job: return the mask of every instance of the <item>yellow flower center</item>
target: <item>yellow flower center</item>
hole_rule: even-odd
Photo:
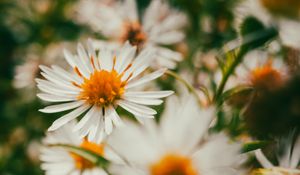
[[[298,0],[261,0],[261,4],[268,10],[273,13],[286,16],[299,16],[300,5],[300,1]]]
[[[90,151],[97,155],[102,156],[104,155],[104,145],[102,144],[97,144],[90,142],[85,139],[84,139],[80,146],[80,148]],[[80,170],[84,170],[93,168],[94,166],[94,164],[88,160],[82,157],[81,156],[74,153],[70,153],[75,162],[75,167]]]
[[[265,66],[256,68],[251,73],[250,81],[254,88],[261,90],[268,90],[268,91],[277,89],[278,88],[283,84],[283,80],[282,76],[279,71],[278,71],[271,66],[270,64],[266,64]]]
[[[121,81],[121,75],[119,75],[114,69],[110,72],[105,70],[99,70],[97,71],[96,71],[90,75],[89,79],[85,78],[83,83],[80,86],[82,90],[78,98],[81,99],[86,100],[88,103],[93,104],[100,106],[104,106],[110,104],[112,104],[115,100],[119,99],[124,92],[124,86],[126,85],[126,81]]]
[[[138,48],[142,47],[145,42],[147,38],[146,34],[142,29],[142,27],[139,22],[127,22],[125,23],[124,24],[123,31],[121,35],[121,42],[124,42],[129,41],[131,45],[138,46]]]
[[[151,175],[197,175],[197,173],[192,164],[192,160],[186,157],[174,154],[168,154],[165,156],[160,160],[157,163],[153,164],[150,168]]]

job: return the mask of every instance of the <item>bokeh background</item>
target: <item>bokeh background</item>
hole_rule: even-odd
[[[87,38],[103,39],[101,34],[92,29],[89,25],[81,22],[78,18],[80,8],[79,1],[73,0],[0,0],[0,130],[0,175],[37,174],[43,174],[39,166],[38,151],[43,136],[46,130],[57,117],[57,115],[43,114],[37,110],[45,106],[36,96],[37,91],[34,78],[40,77],[38,64],[50,65],[56,63],[64,65],[62,49],[66,48],[74,51],[78,42],[85,42]],[[176,49],[181,51],[185,55],[185,60],[179,64],[177,70],[193,70],[193,74],[196,81],[192,81],[195,87],[200,86],[202,82],[198,76],[198,72],[208,72],[214,69],[215,54],[223,48],[225,44],[238,38],[238,33],[235,27],[235,6],[241,1],[237,0],[168,0],[172,7],[186,13],[190,22],[186,29],[186,37],[185,42],[176,45]],[[248,134],[253,134],[258,138],[267,139],[262,133],[272,132],[276,135],[285,131],[287,126],[299,127],[300,105],[300,79],[298,75],[299,59],[299,50],[291,47],[281,47],[280,51],[286,59],[295,75],[285,88],[281,89],[276,93],[272,92],[267,96],[251,105],[248,109],[248,117],[240,119],[239,112],[239,97],[232,99],[231,104],[237,105],[235,112],[230,113],[230,119],[225,121],[226,113],[221,111],[219,115],[219,119],[214,129],[219,130],[225,129],[234,137],[246,138],[244,130]],[[162,89],[173,89],[174,78],[166,78],[158,82]],[[141,14],[148,5],[150,0],[137,0],[138,8]],[[200,57],[206,60],[205,66],[199,66],[202,62],[194,59]],[[267,126],[271,120],[265,116],[273,116],[274,124]],[[210,82],[211,90],[215,92],[216,84]],[[247,130],[241,120],[248,121]],[[282,118],[283,114],[287,117]]]

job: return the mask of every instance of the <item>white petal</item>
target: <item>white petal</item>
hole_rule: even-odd
[[[84,81],[83,80],[72,74],[66,71],[58,66],[54,65],[51,66],[54,71],[55,72],[59,75],[63,77],[71,82],[73,81],[79,84],[80,84]]]
[[[166,70],[167,69],[161,69],[159,70],[158,70],[154,72],[143,77],[142,78],[135,81],[130,81],[126,87],[125,88],[127,89],[138,86],[142,84],[146,83],[155,79],[163,75]]]
[[[158,99],[147,99],[143,98],[131,97],[127,97],[123,98],[124,100],[139,104],[146,105],[159,105],[163,103],[163,101]]]
[[[140,105],[126,101],[120,101],[119,104],[121,107],[135,115],[140,116],[151,116],[156,114],[157,112],[155,110],[145,106],[141,105]]]
[[[104,116],[105,122],[105,131],[108,136],[112,131],[113,127],[111,118],[108,116]]]
[[[123,123],[120,117],[117,113],[115,109],[111,106],[110,107],[111,112],[110,116],[114,125],[118,127],[121,126],[123,126]]]
[[[90,120],[96,112],[97,107],[95,106],[93,106],[82,118],[75,126],[73,129],[73,131],[79,131],[82,127],[83,129],[84,124],[85,126],[87,122],[88,124],[88,120],[89,122]]]
[[[73,109],[80,106],[86,102],[82,101],[76,101],[74,102],[66,103],[55,105],[48,106],[43,109],[41,109],[38,111],[45,113],[52,113],[64,111],[68,110]]]
[[[265,156],[262,152],[261,149],[259,149],[255,151],[255,154],[256,158],[264,168],[273,168],[274,166]]]
[[[73,69],[76,65],[74,61],[74,57],[68,50],[64,49],[63,53],[64,51],[64,55],[66,60]]]
[[[129,97],[146,98],[163,98],[171,95],[175,92],[171,91],[132,91],[130,92],[131,91],[124,93],[124,97]]]
[[[291,163],[289,168],[297,169],[296,168],[300,160],[300,134],[295,142],[293,149],[293,152],[291,158]]]
[[[83,46],[81,46],[83,45],[79,43],[77,47],[77,52],[79,56],[79,60],[83,66],[88,72],[88,73],[92,73],[93,71],[92,66],[91,68],[90,60]]]
[[[61,96],[49,94],[41,93],[37,94],[38,97],[43,100],[51,102],[61,102],[72,101],[76,100],[76,97]]]
[[[84,112],[91,106],[87,105],[83,105],[69,113],[65,115],[54,121],[52,125],[49,127],[48,131],[53,131],[64,125],[70,121],[76,118]]]

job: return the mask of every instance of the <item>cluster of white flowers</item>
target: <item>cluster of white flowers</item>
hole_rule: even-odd
[[[142,14],[138,12],[135,0],[109,1],[82,0],[78,4],[76,18],[79,23],[88,24],[94,31],[102,34],[106,38],[102,40],[90,39],[84,45],[78,44],[77,53],[73,54],[67,50],[62,51],[70,69],[54,65],[48,66],[40,65],[42,78],[35,79],[38,87],[41,92],[36,95],[41,99],[54,104],[39,110],[44,113],[52,113],[65,112],[61,117],[54,121],[48,130],[41,152],[42,169],[49,175],[77,175],[81,174],[114,175],[241,175],[249,173],[249,169],[242,167],[249,156],[242,153],[242,142],[233,139],[224,132],[210,132],[215,121],[218,110],[211,101],[207,102],[205,108],[199,104],[198,96],[185,91],[180,95],[176,94],[171,90],[148,90],[145,86],[150,82],[163,76],[167,69],[174,69],[183,58],[183,54],[175,50],[176,45],[184,40],[185,36],[183,29],[188,23],[186,16],[182,13],[172,8],[164,0],[153,0]],[[287,69],[283,62],[275,59],[269,59],[269,55],[260,51],[254,51],[247,54],[244,62],[237,67],[235,76],[231,77],[225,88],[229,89],[241,83],[254,87],[271,89],[282,84],[287,75]],[[280,165],[281,169],[272,165],[260,150],[255,152],[257,159],[265,169],[258,173],[267,173],[267,169],[274,171],[272,175],[282,172],[296,175],[300,174],[297,168],[300,159],[299,136],[294,146],[289,146],[288,155],[283,158]],[[161,117],[156,120],[157,111],[151,107],[163,104],[164,97],[168,97]],[[218,85],[222,78],[216,70],[215,81]],[[130,120],[125,118],[120,114],[126,114],[135,116]]]

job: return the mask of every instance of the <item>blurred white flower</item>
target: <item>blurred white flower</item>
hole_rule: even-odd
[[[298,14],[300,14],[299,7],[299,2],[292,0],[289,1],[285,0],[279,0],[275,1],[269,0],[245,0],[240,3],[236,8],[235,13],[236,19],[235,23],[237,29],[239,29],[242,22],[246,17],[251,16],[255,17],[268,26],[272,25],[277,27],[279,32],[279,36],[283,44],[287,46],[295,48],[300,49],[300,36],[299,32],[300,28],[300,24],[299,20],[291,19],[281,16],[276,15],[272,15],[264,5],[262,1],[269,1],[266,3],[274,3],[274,4],[278,3],[278,8],[282,7],[286,10],[292,11],[294,7],[298,8]],[[293,1],[294,3],[289,2]],[[286,1],[287,3],[283,2]]]
[[[62,42],[60,43],[52,43],[47,46],[44,49],[42,46],[35,44],[32,45],[27,48],[24,55],[20,55],[24,53],[22,50],[17,57],[22,57],[20,58],[24,59],[24,63],[15,67],[15,76],[13,82],[13,86],[18,89],[23,88],[27,88],[31,90],[36,87],[35,80],[39,75],[39,65],[41,64],[46,65],[57,64],[61,66],[62,66],[66,63],[61,55],[62,49],[64,47],[71,46],[71,43]]]
[[[118,1],[111,3],[102,3],[98,1],[88,0],[90,1],[82,0],[78,6],[78,21],[82,23],[87,23],[96,31],[100,31],[109,41],[114,47],[117,47],[128,40],[132,45],[136,45],[139,49],[146,48],[150,48],[154,49],[157,56],[155,60],[151,65],[155,67],[159,67],[161,66],[169,68],[176,68],[176,62],[182,60],[182,56],[179,52],[173,51],[163,46],[172,45],[183,41],[185,36],[182,28],[187,25],[187,20],[184,14],[170,8],[169,5],[161,0],[153,0],[145,11],[142,17],[139,17],[135,0],[130,0]],[[96,44],[101,46],[104,43],[101,41]],[[106,46],[109,43],[105,43]]]
[[[289,137],[280,139],[281,144],[285,146],[284,149],[286,150],[284,150],[282,155],[277,154],[279,165],[277,166],[271,163],[266,157],[263,153],[261,149],[259,149],[255,151],[255,155],[257,159],[264,169],[257,170],[260,172],[264,175],[298,175],[300,174],[300,170],[298,166],[300,162],[300,136],[299,134],[294,143],[293,140],[293,135],[292,133]]]
[[[246,85],[251,86],[258,90],[258,89],[263,90],[275,90],[281,87],[286,81],[289,77],[288,66],[284,62],[282,58],[274,56],[267,51],[259,50],[248,52],[245,56],[242,63],[239,64],[235,70],[235,73],[229,78],[225,87],[225,91],[226,90],[230,89],[239,85]],[[218,85],[222,78],[222,73],[219,69],[215,74],[215,80]]]
[[[129,123],[122,128],[116,129],[107,142],[120,157],[127,161],[129,165],[124,167],[114,167],[110,169],[114,174],[131,175],[171,175],[175,174],[186,175],[230,175],[239,174],[237,168],[243,157],[239,154],[240,146],[238,143],[231,143],[229,138],[223,134],[211,135],[208,138],[208,129],[210,124],[213,119],[215,112],[213,108],[204,109],[200,109],[196,100],[191,95],[187,95],[180,101],[177,97],[173,96],[168,99],[166,108],[159,124],[157,124],[153,121],[149,121],[145,122],[144,127],[133,123]]]
[[[86,140],[80,137],[78,132],[71,132],[75,126],[76,122],[71,122],[59,129],[53,132],[48,132],[46,137],[43,141],[43,145],[40,150],[41,151],[40,158],[41,162],[41,167],[47,175],[77,175],[82,174],[87,175],[91,175],[95,174],[100,175],[107,175],[107,173],[102,169],[96,166],[91,162],[85,158],[75,153],[71,152],[65,148],[57,145],[63,144],[77,147],[91,152],[102,157],[109,158],[115,157],[111,151],[105,145],[105,143],[97,144]]]
[[[163,68],[151,73],[140,76],[149,66],[153,58],[153,53],[151,49],[145,49],[139,55],[135,56],[136,48],[127,43],[117,52],[113,53],[111,50],[103,49],[96,53],[89,39],[87,52],[80,43],[78,46],[77,55],[72,55],[69,51],[65,50],[64,52],[66,60],[73,69],[72,73],[68,72],[61,68],[55,65],[50,68],[45,66],[39,66],[42,70],[42,75],[48,80],[37,79],[38,87],[43,93],[36,95],[43,100],[51,102],[63,102],[63,103],[47,107],[39,111],[46,113],[53,113],[71,110],[71,111],[55,121],[49,129],[49,131],[55,130],[69,122],[84,114],[81,120],[76,126],[74,130],[80,131],[80,136],[84,137],[88,135],[88,140],[97,142],[101,141],[105,133],[110,134],[113,129],[113,125],[118,126],[123,123],[115,109],[119,106],[131,113],[138,119],[153,118],[157,111],[145,105],[160,105],[163,101],[159,99],[165,97],[173,93],[172,91],[137,91],[132,88],[142,85],[155,79],[163,75],[166,69]]]

